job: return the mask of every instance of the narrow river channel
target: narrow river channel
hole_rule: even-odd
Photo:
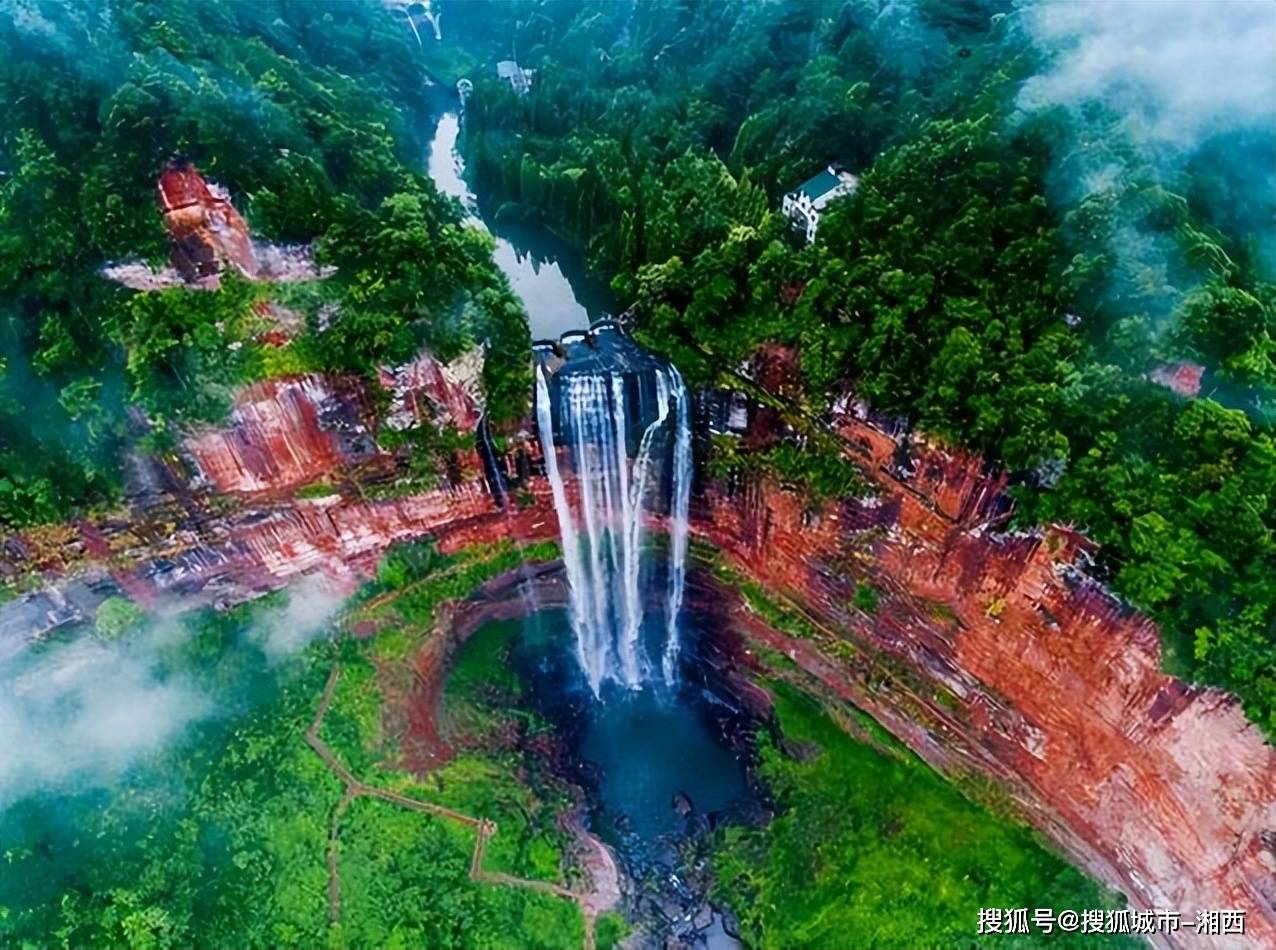
[[[584,275],[583,263],[573,249],[546,229],[526,224],[485,220],[480,213],[480,203],[463,176],[464,166],[456,147],[460,131],[460,117],[456,111],[447,111],[440,116],[428,152],[428,173],[441,192],[458,199],[466,210],[493,235],[496,245],[494,260],[507,277],[513,290],[525,304],[533,339],[555,339],[570,330],[588,329],[590,323],[610,315],[613,302],[604,285]]]
[[[672,687],[649,685],[640,690],[611,689],[595,699],[574,656],[570,621],[562,610],[540,610],[519,623],[510,660],[524,684],[526,702],[547,718],[571,748],[575,763],[567,777],[585,789],[591,801],[589,828],[613,848],[626,872],[625,914],[642,934],[635,947],[663,947],[670,938],[700,950],[729,950],[738,946],[721,914],[707,902],[703,857],[693,859],[716,827],[758,813],[745,762],[753,726],[728,700],[714,694],[692,667],[700,663],[697,645],[706,630],[705,618],[683,614],[683,674]],[[454,108],[441,113],[428,150],[428,172],[440,191],[455,198],[496,239],[494,258],[525,306],[533,339],[553,339],[610,315],[615,304],[604,285],[587,277],[578,253],[545,229],[484,214],[485,203],[471,190],[457,146],[462,120]],[[664,630],[664,617],[652,615],[653,637]]]

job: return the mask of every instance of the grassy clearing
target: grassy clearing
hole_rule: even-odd
[[[888,757],[850,737],[831,720],[814,700],[784,683],[775,686],[776,712],[785,738],[810,754],[799,761],[782,753],[765,734],[759,738],[762,775],[781,811],[766,828],[732,828],[724,832],[714,859],[717,898],[738,914],[747,945],[761,948],[818,947],[841,948],[991,947],[1021,950],[1042,945],[1069,947],[1137,947],[1132,938],[1071,934],[979,937],[976,932],[980,907],[1106,908],[1120,906],[1121,897],[1107,892],[1045,848],[1029,830],[1000,818],[963,797],[956,788],[914,757]]]

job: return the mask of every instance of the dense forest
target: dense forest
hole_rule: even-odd
[[[1023,13],[993,2],[922,3],[908,10],[856,3],[587,4],[475,3],[448,22],[454,46],[420,49],[406,26],[373,4],[8,4],[0,12],[4,56],[0,79],[9,106],[0,122],[0,522],[48,521],[118,499],[126,452],[167,449],[181,425],[219,418],[235,386],[273,373],[326,368],[366,374],[427,344],[445,359],[476,343],[488,344],[485,380],[494,417],[517,419],[527,397],[525,316],[491,263],[488,240],[420,175],[422,60],[439,75],[515,53],[538,77],[526,97],[482,69],[467,114],[467,146],[481,189],[576,241],[635,316],[642,339],[672,356],[695,383],[718,382],[767,340],[793,346],[803,371],[804,407],[817,417],[846,389],[936,438],[976,448],[1016,473],[1019,523],[1076,522],[1096,540],[1113,587],[1162,623],[1171,670],[1235,690],[1264,729],[1276,727],[1276,585],[1272,585],[1275,455],[1271,430],[1274,393],[1271,194],[1246,186],[1273,163],[1271,130],[1221,129],[1169,165],[1106,106],[1023,108],[1023,93],[1049,64]],[[315,243],[337,276],[291,292],[307,304],[308,328],[283,351],[258,345],[252,304],[270,291],[232,279],[214,293],[130,292],[99,275],[106,261],[164,258],[165,238],[153,196],[157,172],[181,154],[231,190],[260,238]],[[830,161],[862,173],[858,191],[829,212],[814,246],[800,247],[776,211],[781,193]],[[836,486],[816,445],[797,466],[792,453],[758,452],[752,463]],[[1205,368],[1203,396],[1184,399],[1147,375],[1183,359]],[[332,301],[336,319],[316,317]]]
[[[775,477],[821,503],[866,489],[826,424],[851,394],[937,443],[973,449],[1012,474],[1015,528],[1072,522],[1100,544],[1095,572],[1161,625],[1172,672],[1233,691],[1269,738],[1276,730],[1276,235],[1276,136],[1241,120],[1184,124],[1175,142],[1101,98],[1065,98],[1048,81],[1067,56],[1029,7],[1001,0],[812,0],[766,3],[755,0],[442,0],[444,42],[419,36],[385,3],[0,0],[0,498],[0,529],[63,521],[120,503],[132,453],[170,454],[191,428],[223,420],[238,389],[259,379],[314,370],[357,377],[376,399],[377,370],[428,349],[445,361],[483,346],[486,410],[505,435],[524,420],[531,382],[527,315],[492,260],[493,240],[421,173],[431,87],[471,78],[461,146],[491,220],[534,221],[571,243],[613,291],[640,341],[674,360],[693,387],[740,388],[784,406],[783,423],[742,443],[719,437],[697,447],[707,476]],[[585,927],[575,902],[530,888],[485,886],[473,873],[474,828],[411,809],[413,801],[498,820],[487,867],[527,883],[575,884],[564,815],[573,794],[539,746],[514,742],[551,728],[526,706],[510,654],[514,625],[484,627],[453,658],[439,708],[471,741],[422,779],[401,743],[418,652],[442,623],[438,608],[523,563],[558,559],[556,546],[475,545],[448,556],[423,541],[396,545],[349,601],[306,605],[324,621],[303,630],[290,613],[306,588],[232,608],[150,618],[123,596],[6,663],[0,727],[24,740],[0,760],[0,945],[578,947]],[[862,714],[830,710],[792,686],[792,661],[758,651],[758,676],[776,700],[771,728],[758,733],[755,778],[775,809],[768,823],[714,828],[701,867],[750,946],[971,944],[979,907],[1113,907],[1120,901],[1048,850],[968,776],[953,787]],[[155,179],[181,158],[227,189],[258,240],[308,247],[332,276],[281,286],[226,275],[216,289],[130,290],[102,274],[115,261],[161,265],[169,253]],[[779,212],[782,195],[831,162],[860,176],[807,245]],[[793,358],[797,383],[780,395],[750,385],[751,362],[764,344]],[[263,304],[297,309],[305,323],[284,345],[264,342]],[[381,443],[443,453],[465,436],[428,427]],[[315,749],[316,738],[366,786],[398,797],[356,794]],[[536,72],[529,90],[515,90],[492,67],[511,57]],[[1156,380],[1184,365],[1202,371],[1200,393],[1177,391]],[[735,581],[751,610],[782,631],[786,615]],[[79,690],[84,669],[126,671]],[[611,915],[598,929],[605,947],[626,928]],[[853,605],[872,614],[878,593],[862,584]],[[1059,931],[1057,945],[1092,944]]]
[[[181,425],[217,419],[227,411],[233,387],[274,373],[323,368],[371,375],[376,365],[409,359],[423,343],[445,360],[478,343],[489,346],[485,379],[494,418],[518,417],[529,387],[526,316],[491,261],[490,238],[462,224],[462,212],[421,174],[425,101],[419,51],[408,33],[376,4],[84,2],[0,4],[0,92],[7,106],[0,120],[0,524],[49,521],[118,498],[124,455],[136,446],[164,450]],[[158,175],[173,158],[189,159],[231,193],[257,239],[317,244],[320,261],[337,266],[334,278],[291,287],[288,301],[309,315],[308,327],[284,349],[262,346],[253,304],[281,290],[230,278],[216,292],[130,291],[102,277],[103,264],[134,258],[161,264],[169,251],[155,192]],[[324,303],[335,316],[319,321]]]
[[[1117,107],[1099,101],[1025,108],[1026,96],[1061,54],[1034,42],[1032,11],[994,2],[887,4],[839,2],[592,5],[529,2],[492,4],[455,26],[472,48],[537,69],[534,87],[523,97],[492,75],[479,79],[468,116],[467,152],[483,189],[506,203],[501,213],[535,217],[578,243],[635,317],[642,340],[672,356],[695,383],[725,382],[765,340],[789,345],[801,360],[803,409],[818,417],[846,390],[946,443],[974,447],[1015,475],[1018,523],[1074,522],[1101,544],[1102,567],[1114,588],[1161,623],[1171,670],[1234,690],[1267,733],[1276,728],[1276,502],[1272,410],[1276,395],[1272,129],[1237,123],[1204,130],[1190,151],[1143,139]],[[801,246],[778,213],[780,195],[831,161],[860,173],[859,190],[829,209],[814,246]],[[1204,367],[1202,396],[1186,399],[1148,376],[1181,360]],[[1191,136],[1192,115],[1170,116]],[[807,464],[827,469],[810,443]]]

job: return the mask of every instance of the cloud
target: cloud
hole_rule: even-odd
[[[272,661],[277,661],[300,650],[326,632],[334,615],[342,606],[345,598],[330,587],[321,575],[308,575],[295,582],[289,589],[289,599],[285,606],[265,616],[254,626],[261,648]]]
[[[1022,7],[1022,22],[1037,46],[1053,55],[1046,70],[1023,84],[1018,105],[1028,110],[1058,105],[1079,111],[1089,103],[1101,102],[1119,113],[1133,142],[1192,151],[1214,135],[1247,129],[1270,130],[1276,122],[1276,4],[1263,0],[1092,0],[1088,2],[1041,2]]]
[[[91,786],[114,779],[139,758],[158,750],[182,733],[190,723],[211,713],[211,702],[190,679],[160,679],[155,672],[153,633],[143,632],[127,643],[103,644],[87,634],[68,644],[53,646],[34,657],[19,657],[10,663],[21,671],[0,679],[0,808],[37,789],[52,786]]]
[[[171,669],[176,650],[195,634],[176,614],[168,614],[116,642],[103,642],[86,629],[64,644],[56,642],[26,651],[0,665],[0,810],[28,795],[46,790],[73,791],[109,786],[131,768],[181,739],[192,725],[225,713],[214,686],[189,669]],[[261,649],[254,662],[278,663],[301,650],[327,630],[343,599],[317,578],[307,576],[291,586],[286,605],[260,611],[245,637],[229,649]]]
[[[1109,210],[1106,244],[1112,266],[1105,298],[1120,312],[1150,315],[1159,331],[1168,325],[1186,292],[1206,277],[1187,262],[1169,216],[1155,213],[1171,194],[1189,197],[1193,211],[1222,232],[1253,249],[1252,262],[1261,275],[1276,273],[1276,5],[1266,0],[1095,0],[1086,2],[1043,0],[1019,5],[1019,24],[1042,56],[1042,69],[1022,84],[1017,99],[1020,115],[1059,108],[1071,117],[1070,129],[1060,139],[1051,187],[1057,200],[1072,208],[1093,197]]]

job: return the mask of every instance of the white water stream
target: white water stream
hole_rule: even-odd
[[[655,407],[631,457],[629,431],[640,414],[626,394],[625,378],[618,372],[570,373],[560,381],[557,395],[560,431],[570,482],[565,478],[554,442],[552,397],[545,367],[537,368],[538,428],[557,515],[571,595],[571,616],[580,664],[594,693],[599,696],[606,682],[637,690],[657,673],[669,684],[675,677],[679,647],[678,617],[683,599],[691,470],[688,394],[679,374],[673,366],[654,367]],[[668,503],[670,551],[664,597],[663,643],[655,650],[644,643],[643,561],[647,518]],[[659,490],[668,472],[668,492]]]

